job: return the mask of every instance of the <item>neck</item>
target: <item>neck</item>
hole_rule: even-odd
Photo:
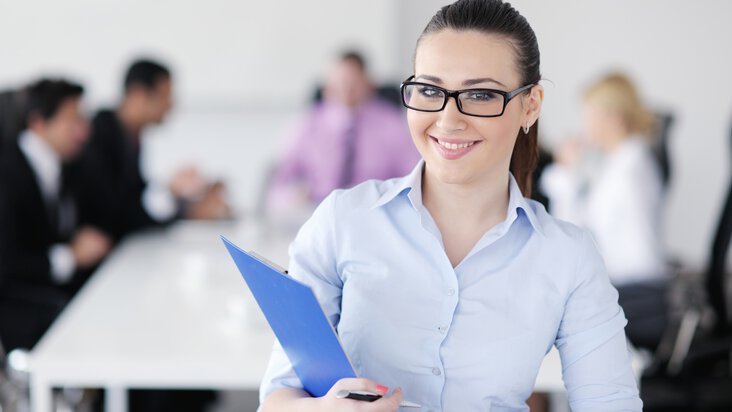
[[[611,132],[607,135],[603,145],[603,147],[607,152],[611,153],[617,150],[630,136],[629,131],[625,130],[616,130]]]
[[[54,144],[53,140],[46,137],[43,131],[32,127],[28,128],[29,133],[29,138],[35,140],[33,144],[37,147],[42,148],[43,151],[48,153],[60,161],[62,161],[61,151]]]
[[[134,105],[127,100],[124,100],[117,110],[117,115],[126,131],[136,140],[138,140],[142,130],[146,123]]]
[[[508,173],[495,173],[475,182],[455,184],[442,182],[430,173],[427,167],[425,167],[422,186],[423,194],[423,203],[437,221],[449,220],[461,224],[486,228],[486,230],[501,221],[505,220],[509,202],[508,181]]]

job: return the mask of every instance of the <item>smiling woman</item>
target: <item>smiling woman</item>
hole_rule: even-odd
[[[530,24],[510,5],[499,0],[462,0],[438,10],[416,44],[414,74],[402,84],[402,101],[408,109],[409,132],[423,159],[408,176],[387,181],[370,181],[346,191],[334,191],[317,209],[290,247],[290,275],[312,286],[361,379],[343,379],[333,383],[328,395],[316,399],[305,392],[281,346],[275,345],[269,368],[261,386],[262,409],[267,411],[397,411],[403,396],[421,405],[425,411],[529,411],[526,402],[544,356],[553,344],[560,350],[565,381],[573,411],[640,411],[642,407],[631,368],[623,327],[626,323],[601,259],[589,235],[576,227],[550,217],[542,206],[524,197],[531,195],[530,176],[537,159],[537,124],[544,96],[540,84],[539,48]],[[389,387],[397,387],[390,395],[368,404],[335,396],[342,389],[389,395]]]

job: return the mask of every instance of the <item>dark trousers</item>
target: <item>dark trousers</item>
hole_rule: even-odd
[[[186,412],[204,412],[217,398],[216,392],[208,390],[131,390],[129,393],[129,410],[132,412],[154,412],[163,411]]]

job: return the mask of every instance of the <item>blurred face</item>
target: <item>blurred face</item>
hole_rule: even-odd
[[[47,141],[54,150],[59,156],[64,161],[72,159],[81,153],[89,137],[89,127],[88,122],[81,112],[79,98],[70,98],[63,101],[55,115],[51,118],[46,120],[42,119],[38,119],[32,120],[30,128],[37,134]]]
[[[478,183],[493,178],[504,178],[508,172],[513,148],[520,128],[528,123],[533,124],[538,117],[544,90],[538,85],[527,92],[510,100],[502,116],[490,118],[469,116],[459,112],[454,99],[450,98],[444,110],[430,113],[408,110],[408,123],[414,143],[425,160],[427,178],[434,178],[448,184],[465,184]],[[475,31],[444,30],[424,37],[418,46],[415,59],[415,81],[432,84],[451,90],[486,88],[511,91],[522,86],[520,74],[517,69],[512,48],[504,38]]]
[[[589,142],[602,149],[607,149],[611,148],[619,135],[623,135],[627,133],[622,117],[618,114],[604,108],[590,99],[586,99],[583,104],[583,127]]]
[[[144,99],[145,111],[148,122],[158,124],[162,122],[172,107],[172,81],[170,77],[163,77],[157,81],[154,88],[150,90],[143,90],[145,97]]]
[[[359,65],[359,64],[352,60],[346,59],[338,62],[332,67],[328,75],[324,92],[324,96],[326,100],[344,105],[350,107],[355,107],[361,104],[369,97],[371,88],[366,74]]]

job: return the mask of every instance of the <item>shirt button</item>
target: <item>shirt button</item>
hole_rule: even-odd
[[[439,326],[438,328],[439,332],[443,333],[444,334],[447,330],[447,326]]]
[[[453,296],[455,294],[455,290],[453,288],[449,288],[446,293],[447,293],[448,296]]]
[[[433,375],[438,376],[442,375],[441,374],[441,372],[439,368],[433,368],[432,371]]]

